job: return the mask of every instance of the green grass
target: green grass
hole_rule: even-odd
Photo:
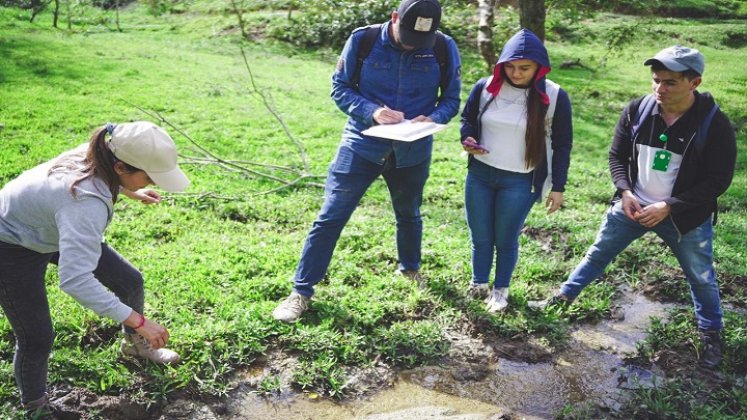
[[[56,288],[56,269],[49,270],[48,290],[57,336],[50,367],[50,382],[86,387],[100,394],[125,394],[156,402],[182,388],[219,396],[227,392],[227,375],[273,349],[282,348],[300,360],[293,374],[293,386],[340,398],[355,391],[345,388],[348,367],[366,367],[376,359],[398,368],[436,361],[449,349],[444,330],[467,322],[492,336],[537,338],[553,346],[567,341],[567,326],[607,317],[618,284],[641,285],[655,280],[657,267],[649,256],[664,248],[651,238],[640,240],[611,265],[602,282],[589,288],[572,308],[535,314],[524,303],[551,293],[580,259],[593,239],[613,191],[607,170],[606,155],[613,127],[625,102],[648,91],[649,76],[642,62],[662,47],[680,42],[699,47],[708,58],[703,90],[711,91],[738,128],[740,154],[735,182],[722,199],[715,243],[718,272],[743,286],[747,270],[743,239],[747,233],[745,155],[747,112],[747,76],[735,68],[747,58],[747,49],[725,46],[724,33],[738,30],[743,22],[629,18],[609,15],[571,29],[576,38],[551,37],[548,46],[555,69],[550,76],[569,92],[574,106],[575,142],[564,210],[548,217],[538,205],[527,218],[528,227],[551,239],[549,247],[529,234],[521,237],[522,253],[512,285],[511,309],[496,317],[465,297],[469,277],[469,240],[462,209],[464,166],[458,145],[458,118],[436,139],[431,177],[425,191],[423,263],[429,286],[426,291],[392,274],[396,264],[393,217],[385,184],[377,181],[366,195],[341,237],[327,279],[320,285],[310,313],[299,324],[288,326],[273,321],[269,311],[288,293],[302,243],[323,199],[319,187],[301,186],[266,195],[254,195],[280,184],[213,166],[184,165],[192,181],[191,195],[171,195],[159,206],[143,206],[125,199],[117,204],[117,214],[106,235],[107,241],[142,270],[146,280],[146,314],[171,329],[171,346],[184,357],[181,365],[165,368],[119,361],[116,325],[85,310]],[[268,40],[239,42],[234,19],[216,2],[198,2],[181,13],[152,17],[139,5],[121,12],[123,32],[115,32],[110,19],[98,25],[75,25],[73,31],[53,30],[47,13],[30,25],[18,9],[0,9],[0,184],[84,141],[94,128],[104,123],[150,118],[133,105],[157,112],[221,158],[303,167],[296,148],[253,90],[238,47],[245,48],[257,85],[308,153],[309,173],[323,176],[338,144],[345,118],[329,98],[329,82],[337,52],[295,50]],[[6,319],[0,316],[0,404],[10,408],[19,398],[12,380],[13,339]],[[464,95],[484,70],[473,49],[464,44]],[[729,357],[744,366],[743,344],[728,339]],[[187,139],[171,130],[183,156],[199,155]],[[262,393],[281,389],[278,377],[269,377],[258,386]],[[559,62],[580,58],[588,68],[559,69]],[[613,33],[632,33],[632,39],[618,39],[608,54],[607,39]],[[678,272],[676,260],[661,251],[664,270]],[[263,12],[246,16],[253,22],[264,23],[273,16]],[[200,197],[208,192],[232,198],[228,200]],[[744,307],[746,301],[735,296],[732,303]],[[673,280],[685,288],[681,275]]]
[[[634,392],[632,400],[625,409],[623,415],[633,418],[650,418],[737,419],[744,418],[744,408],[747,403],[747,393],[744,388],[744,374],[747,369],[747,328],[744,317],[740,317],[732,313],[727,313],[724,322],[724,344],[726,349],[720,375],[700,374],[694,366],[698,353],[702,351],[697,332],[693,327],[694,317],[690,311],[680,309],[672,312],[670,322],[665,323],[655,318],[649,330],[650,335],[639,347],[640,354],[649,359],[658,359],[675,378],[662,386],[651,389],[639,389]],[[670,358],[673,352],[683,356],[679,360]]]

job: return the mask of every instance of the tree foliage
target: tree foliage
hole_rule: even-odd
[[[324,46],[341,47],[353,29],[371,24],[383,22],[389,19],[392,11],[399,5],[399,0],[366,0],[355,2],[340,0],[320,0],[306,5],[302,13],[281,22],[276,22],[269,33],[274,37],[304,47],[311,47]]]

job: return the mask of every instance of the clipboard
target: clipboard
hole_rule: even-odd
[[[446,128],[446,124],[439,124],[432,122],[414,122],[410,120],[405,120],[396,124],[387,124],[375,125],[361,132],[367,136],[382,138],[399,141],[410,142],[414,141],[443,130]]]

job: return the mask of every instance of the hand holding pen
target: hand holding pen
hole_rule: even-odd
[[[393,110],[384,104],[380,103],[381,107],[376,110],[373,114],[373,120],[379,124],[394,124],[402,122],[404,119],[404,113],[399,111]]]

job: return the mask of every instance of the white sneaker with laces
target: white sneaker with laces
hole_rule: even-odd
[[[150,342],[139,334],[135,333],[125,333],[121,345],[121,352],[128,355],[152,361],[153,362],[163,364],[172,364],[179,361],[180,357],[175,351],[165,348],[155,349],[151,346]]]
[[[508,305],[509,288],[505,287],[506,288],[494,288],[492,295],[487,303],[487,307],[486,310],[491,313],[494,313],[502,311],[506,309]]]
[[[289,323],[297,321],[304,312],[308,309],[308,304],[311,298],[308,298],[295,292],[293,292],[275,308],[272,314],[275,319],[282,322]]]

